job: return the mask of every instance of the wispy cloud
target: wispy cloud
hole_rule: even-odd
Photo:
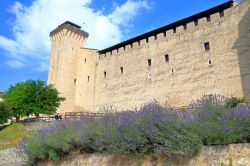
[[[10,67],[18,68],[23,67],[28,67],[36,71],[46,71],[49,58],[50,43],[49,36],[49,32],[63,22],[69,20],[80,25],[84,24],[83,29],[89,32],[90,36],[87,43],[87,47],[91,47],[100,49],[109,46],[122,40],[123,28],[121,27],[128,26],[132,23],[135,17],[143,10],[148,10],[150,5],[147,0],[127,0],[124,4],[115,6],[113,11],[106,15],[102,14],[103,13],[90,7],[92,0],[34,0],[30,6],[26,6],[19,2],[16,2],[9,10],[15,17],[12,30],[14,36],[10,39],[0,34],[0,47],[5,50],[6,54],[10,59],[6,62]]]

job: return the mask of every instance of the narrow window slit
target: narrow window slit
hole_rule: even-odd
[[[123,73],[123,67],[120,67],[120,71],[122,75]]]
[[[207,42],[205,43],[204,44],[204,48],[206,52],[210,51],[210,44],[211,43]]]
[[[106,78],[107,74],[105,70],[104,73],[104,78]]]
[[[165,62],[169,62],[169,55],[167,55],[169,54],[165,55]]]
[[[212,64],[211,60],[209,60],[208,63],[210,66]]]
[[[152,63],[151,59],[148,59],[148,66],[151,67]]]

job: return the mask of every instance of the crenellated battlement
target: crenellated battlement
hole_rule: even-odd
[[[81,42],[86,38],[88,38],[89,34],[83,30],[82,31],[80,26],[69,21],[67,21],[65,22],[57,27],[57,28],[50,32],[50,36],[52,40],[57,40],[63,36],[67,36],[73,39],[77,40]]]
[[[100,56],[104,56],[105,57],[109,55],[108,52],[111,52],[110,55],[113,55],[113,52],[121,53],[125,51],[128,51],[134,48],[135,48],[156,42],[160,42],[164,40],[167,40],[172,38],[176,38],[176,36],[180,35],[189,31],[198,30],[204,26],[209,26],[209,24],[213,24],[215,22],[223,21],[223,19],[230,15],[232,8],[238,4],[237,2],[231,0],[231,1],[225,3],[221,5],[217,6],[213,8],[200,13],[194,15],[184,19],[165,26],[155,30],[149,32],[131,39],[113,46],[99,51]],[[118,50],[116,51],[113,50]]]

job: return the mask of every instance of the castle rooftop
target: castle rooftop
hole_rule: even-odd
[[[90,36],[89,35],[88,33],[82,30],[81,31],[81,26],[78,25],[69,21],[65,21],[65,22],[58,26],[57,28],[50,32],[50,36],[52,36],[57,33],[61,31],[61,30],[65,28],[70,30],[80,35],[82,35],[86,37]]]
[[[164,33],[165,34],[167,30],[175,29],[180,26],[183,26],[191,22],[196,21],[202,18],[208,17],[213,14],[221,12],[235,5],[237,2],[233,0],[231,0],[229,1],[224,3],[217,6],[204,11],[199,13],[183,19],[172,23],[159,28],[154,30],[138,36],[125,41],[110,47],[104,49],[99,51],[99,54],[104,54],[113,50],[118,49],[127,45],[129,45],[144,39],[147,39],[152,36],[155,36],[160,33]]]

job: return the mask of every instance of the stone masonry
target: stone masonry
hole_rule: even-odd
[[[120,110],[138,107],[147,102],[154,100],[173,106],[182,106],[186,105],[190,102],[199,98],[203,95],[216,94],[250,98],[250,0],[246,0],[239,3],[230,1],[195,15],[133,38],[103,50],[99,50],[86,48],[84,46],[89,34],[81,30],[81,27],[68,21],[64,23],[51,32],[51,54],[49,70],[48,84],[53,84],[60,91],[62,96],[66,97],[66,101],[60,107],[59,112],[97,111],[100,105],[113,105]]]

